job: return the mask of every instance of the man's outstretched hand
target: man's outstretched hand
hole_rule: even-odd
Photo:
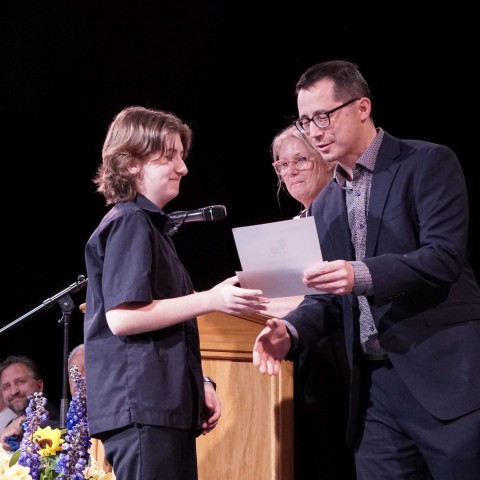
[[[258,368],[261,373],[271,375],[278,375],[280,369],[281,361],[285,358],[291,347],[291,338],[283,321],[275,318],[267,319],[266,327],[261,331],[256,340],[253,349],[253,364]]]

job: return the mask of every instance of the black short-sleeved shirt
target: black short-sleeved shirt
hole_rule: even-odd
[[[105,312],[125,302],[150,302],[155,299],[173,298],[193,293],[192,281],[178,258],[172,239],[163,231],[167,215],[142,195],[137,195],[136,201],[118,203],[107,213],[89,239],[85,249],[86,268],[88,279],[84,331],[88,421],[91,435],[123,427],[133,423],[172,427],[182,429],[200,429],[200,415],[204,402],[204,394],[198,328],[194,318],[170,327],[142,334],[126,336],[114,336],[108,326]]]

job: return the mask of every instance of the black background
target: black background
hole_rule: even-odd
[[[12,325],[0,334],[0,359],[11,353],[27,353],[41,365],[46,381],[47,395],[60,400],[65,326],[60,305],[49,300],[85,274],[83,247],[107,208],[92,184],[108,124],[123,107],[134,104],[174,111],[194,129],[193,149],[187,161],[190,173],[182,180],[180,196],[165,207],[167,211],[188,210],[215,204],[226,205],[228,218],[214,223],[185,225],[174,238],[180,256],[191,275],[197,290],[207,289],[240,269],[231,228],[286,219],[299,212],[300,205],[283,195],[278,202],[269,149],[274,134],[296,116],[294,84],[306,67],[324,60],[343,58],[357,62],[372,88],[375,123],[397,137],[426,139],[450,146],[460,158],[469,187],[473,230],[476,222],[475,203],[478,161],[472,145],[478,134],[468,126],[478,113],[478,85],[473,86],[478,54],[473,45],[473,14],[456,5],[419,14],[415,5],[397,2],[371,8],[364,2],[330,4],[299,2],[285,6],[214,1],[171,2],[149,1],[31,1],[14,0],[1,3],[1,85],[3,207],[2,212],[2,312],[0,326]],[[78,308],[85,298],[84,288],[70,296],[76,305],[69,322],[69,349],[82,341],[82,315]],[[468,243],[478,273],[478,233],[472,230]],[[36,310],[47,302],[52,308]]]

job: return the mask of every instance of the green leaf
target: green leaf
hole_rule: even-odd
[[[15,451],[15,452],[11,457],[9,463],[9,467],[10,467],[14,465],[18,462],[19,456],[20,458],[21,453],[20,449],[19,449]]]

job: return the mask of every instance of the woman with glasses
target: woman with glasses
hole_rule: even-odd
[[[301,218],[307,216],[308,209],[315,198],[323,189],[332,178],[335,164],[327,164],[305,136],[299,132],[295,126],[289,126],[278,133],[272,141],[271,150],[273,161],[272,165],[277,175],[278,181],[277,198],[280,205],[280,194],[286,191],[289,195],[299,202],[301,206],[299,214],[293,218]],[[268,309],[267,313],[273,316],[278,316],[295,308],[304,296],[296,296],[270,299],[270,303],[266,305]]]
[[[355,479],[353,452],[345,444],[348,397],[347,391],[348,363],[345,351],[343,331],[339,328],[335,333],[303,351],[294,362],[295,396],[295,478],[306,478],[312,472],[322,472],[322,480]],[[285,191],[301,204],[301,211],[295,218],[305,217],[312,202],[332,178],[335,163],[327,164],[305,136],[293,125],[279,132],[272,141],[271,151],[274,168],[278,178],[277,198],[280,204],[280,193]],[[298,305],[303,299],[303,295],[279,298],[270,298],[266,313],[275,317],[283,316]]]
[[[278,177],[278,189],[277,194],[279,202],[281,190],[285,190],[302,205],[298,218],[306,215],[306,210],[318,194],[332,178],[334,164],[327,165],[321,156],[313,147],[305,136],[301,134],[295,126],[290,126],[278,133],[272,143],[271,151],[274,162],[272,164]]]

